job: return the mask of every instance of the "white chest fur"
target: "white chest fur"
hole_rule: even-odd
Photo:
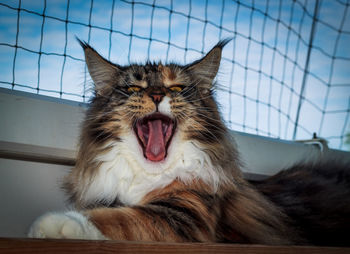
[[[178,134],[174,135],[172,142],[168,150],[168,155],[164,161],[155,163],[145,159],[134,134],[132,132],[120,142],[112,142],[108,144],[109,151],[95,158],[101,165],[93,179],[86,184],[84,189],[82,199],[88,203],[99,201],[103,201],[109,203],[113,202],[117,197],[122,202],[129,205],[137,204],[146,194],[155,189],[163,187],[169,184],[176,179],[188,182],[194,179],[200,179],[216,188],[220,180],[220,171],[215,170],[208,155],[196,144],[192,141],[182,141]]]

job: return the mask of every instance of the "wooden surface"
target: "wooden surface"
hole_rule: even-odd
[[[350,248],[327,247],[293,246],[272,246],[250,245],[228,244],[180,244],[158,243],[125,242],[113,241],[93,241],[71,240],[57,240],[51,239],[47,240],[37,239],[26,239],[0,238],[0,253],[75,253],[189,253],[193,254],[198,253],[213,253],[217,254],[224,253],[238,253],[253,254],[251,253],[272,254],[280,253],[283,254],[302,254],[306,253],[329,254],[350,254]]]
[[[66,149],[55,148],[24,144],[16,143],[12,142],[0,141],[0,158],[20,160],[46,163],[63,165],[70,166],[75,166],[75,151]]]

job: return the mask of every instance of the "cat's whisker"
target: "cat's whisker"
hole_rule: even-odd
[[[208,96],[200,97],[202,98],[191,100],[189,100],[187,101],[192,103],[195,102],[202,101],[209,98],[213,98],[212,95],[206,95]]]
[[[189,100],[189,102],[201,101],[205,99],[212,98],[213,98],[213,96],[210,92],[207,96],[201,97],[195,100]],[[184,99],[188,99],[190,96],[191,95],[183,97]]]
[[[101,129],[103,130],[100,130],[100,132],[94,139],[92,143],[89,143],[88,147],[89,146],[94,146],[93,144],[99,140],[99,139],[102,135],[106,134],[105,130]],[[108,133],[108,135],[103,137],[103,139],[99,141],[102,142],[100,141],[104,142],[112,137],[113,137],[113,133]]]
[[[126,93],[118,88],[116,88],[111,85],[109,85],[112,89],[112,91],[120,94],[126,96],[124,97],[129,97],[129,94]],[[104,98],[105,98],[109,100],[112,98],[110,96],[106,96],[100,93],[98,93],[98,96]]]
[[[200,115],[200,116],[210,120],[211,121],[219,123],[222,123],[221,119],[216,119],[208,116],[199,112],[196,112],[196,114]]]
[[[205,113],[218,113],[218,110],[216,109],[211,109],[207,107],[196,107],[197,110],[202,112]]]
[[[218,113],[218,110],[214,108],[212,109],[207,107],[201,106],[197,106],[196,104],[195,109],[197,110],[204,111],[202,112],[214,113]],[[185,108],[187,104],[186,102],[182,102],[180,106],[179,103],[176,104],[172,106],[173,109],[180,110],[183,108]]]
[[[118,108],[118,112],[114,110],[108,111],[99,112],[97,116],[95,115],[88,116],[88,114],[85,119],[88,120],[95,120],[96,118],[100,119],[110,115],[113,116],[111,115],[117,116],[115,115],[120,115],[119,111],[120,112],[123,111],[127,111],[128,108],[123,105],[124,106],[119,106]]]
[[[180,93],[183,97],[187,97],[185,96],[183,96],[190,92],[193,91],[191,90],[196,88],[196,87],[200,82],[200,80],[197,81],[195,81],[194,84],[190,85],[190,88],[186,90],[182,93],[180,91]]]
[[[195,110],[193,114],[196,115],[198,115],[207,119],[213,122],[222,123],[221,120],[222,119],[216,119],[208,116],[202,113],[197,110]],[[214,124],[209,122],[205,122],[205,123],[210,125],[214,127],[214,129],[218,129],[218,126]],[[192,118],[194,118],[193,116]],[[200,117],[199,119],[201,119]]]
[[[184,119],[190,122],[191,122],[195,123],[191,125],[191,128],[195,128],[195,130],[199,131],[200,132],[204,130],[196,128],[195,127],[197,125],[198,125],[202,128],[205,129],[206,133],[210,134],[217,142],[220,142],[217,136],[213,134],[211,130],[210,130],[201,123],[199,121],[195,120],[195,118],[194,117],[190,117],[182,114],[183,113],[179,113],[184,117]],[[217,127],[215,125],[211,124],[213,127]]]
[[[222,84],[218,83],[215,83],[214,88],[212,88],[216,90],[220,89],[228,91],[233,88],[231,86],[231,88]]]
[[[120,79],[122,82],[122,84],[128,87],[132,86],[127,82],[126,81],[124,77],[121,77]]]

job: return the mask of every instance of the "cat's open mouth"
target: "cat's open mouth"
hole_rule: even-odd
[[[167,150],[172,138],[176,128],[176,122],[172,119],[160,113],[154,113],[143,118],[138,120],[135,126],[135,132],[141,146],[143,150],[144,155],[147,159],[151,161],[158,162],[164,160],[167,155]]]

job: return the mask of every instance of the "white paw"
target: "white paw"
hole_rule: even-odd
[[[45,214],[37,219],[32,225],[28,233],[28,237],[35,238],[44,238],[85,239],[96,239],[94,240],[102,239],[106,239],[101,233],[85,216],[80,213],[73,211],[62,213],[49,213]]]

